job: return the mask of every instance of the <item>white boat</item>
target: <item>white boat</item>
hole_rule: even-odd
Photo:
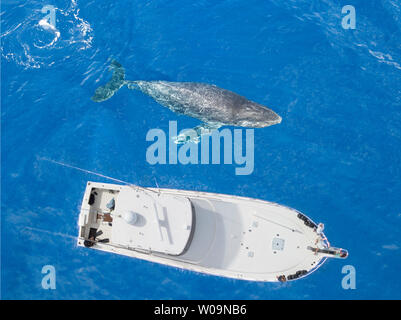
[[[78,245],[89,248],[127,256],[206,274],[255,281],[289,281],[305,277],[320,267],[328,257],[346,258],[348,254],[347,250],[331,247],[322,231],[322,224],[317,225],[310,219],[301,213],[288,207],[274,203],[250,198],[229,195],[170,189],[143,188],[138,186],[88,182],[80,211]]]

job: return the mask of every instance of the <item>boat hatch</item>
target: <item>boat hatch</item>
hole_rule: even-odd
[[[275,250],[284,250],[284,246],[285,240],[280,238],[274,238],[272,242],[272,249]]]

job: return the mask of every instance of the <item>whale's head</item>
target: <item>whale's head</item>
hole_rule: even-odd
[[[260,104],[250,101],[249,101],[240,108],[240,112],[238,112],[236,121],[236,125],[244,127],[256,128],[260,128],[270,126],[276,124],[281,123],[282,118],[272,110]]]

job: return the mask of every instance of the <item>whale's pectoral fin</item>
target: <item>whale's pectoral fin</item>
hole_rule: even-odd
[[[125,70],[120,63],[115,60],[111,61],[110,66],[112,73],[112,77],[110,81],[104,85],[97,88],[94,94],[91,99],[96,102],[101,102],[106,100],[113,96],[116,91],[122,87],[125,83]]]
[[[178,144],[184,144],[188,142],[199,143],[202,136],[211,134],[214,130],[217,130],[220,126],[221,128],[221,124],[213,123],[203,123],[191,129],[186,129],[181,131],[180,134],[172,138],[175,143]]]

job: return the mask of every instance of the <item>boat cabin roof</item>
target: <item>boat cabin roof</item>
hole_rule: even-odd
[[[174,255],[180,255],[185,251],[189,244],[191,237],[194,222],[192,204],[188,198],[180,196],[161,194],[140,189],[126,188],[120,191],[115,200],[115,209],[113,215],[113,220],[111,242],[116,245],[149,251],[154,251]]]

